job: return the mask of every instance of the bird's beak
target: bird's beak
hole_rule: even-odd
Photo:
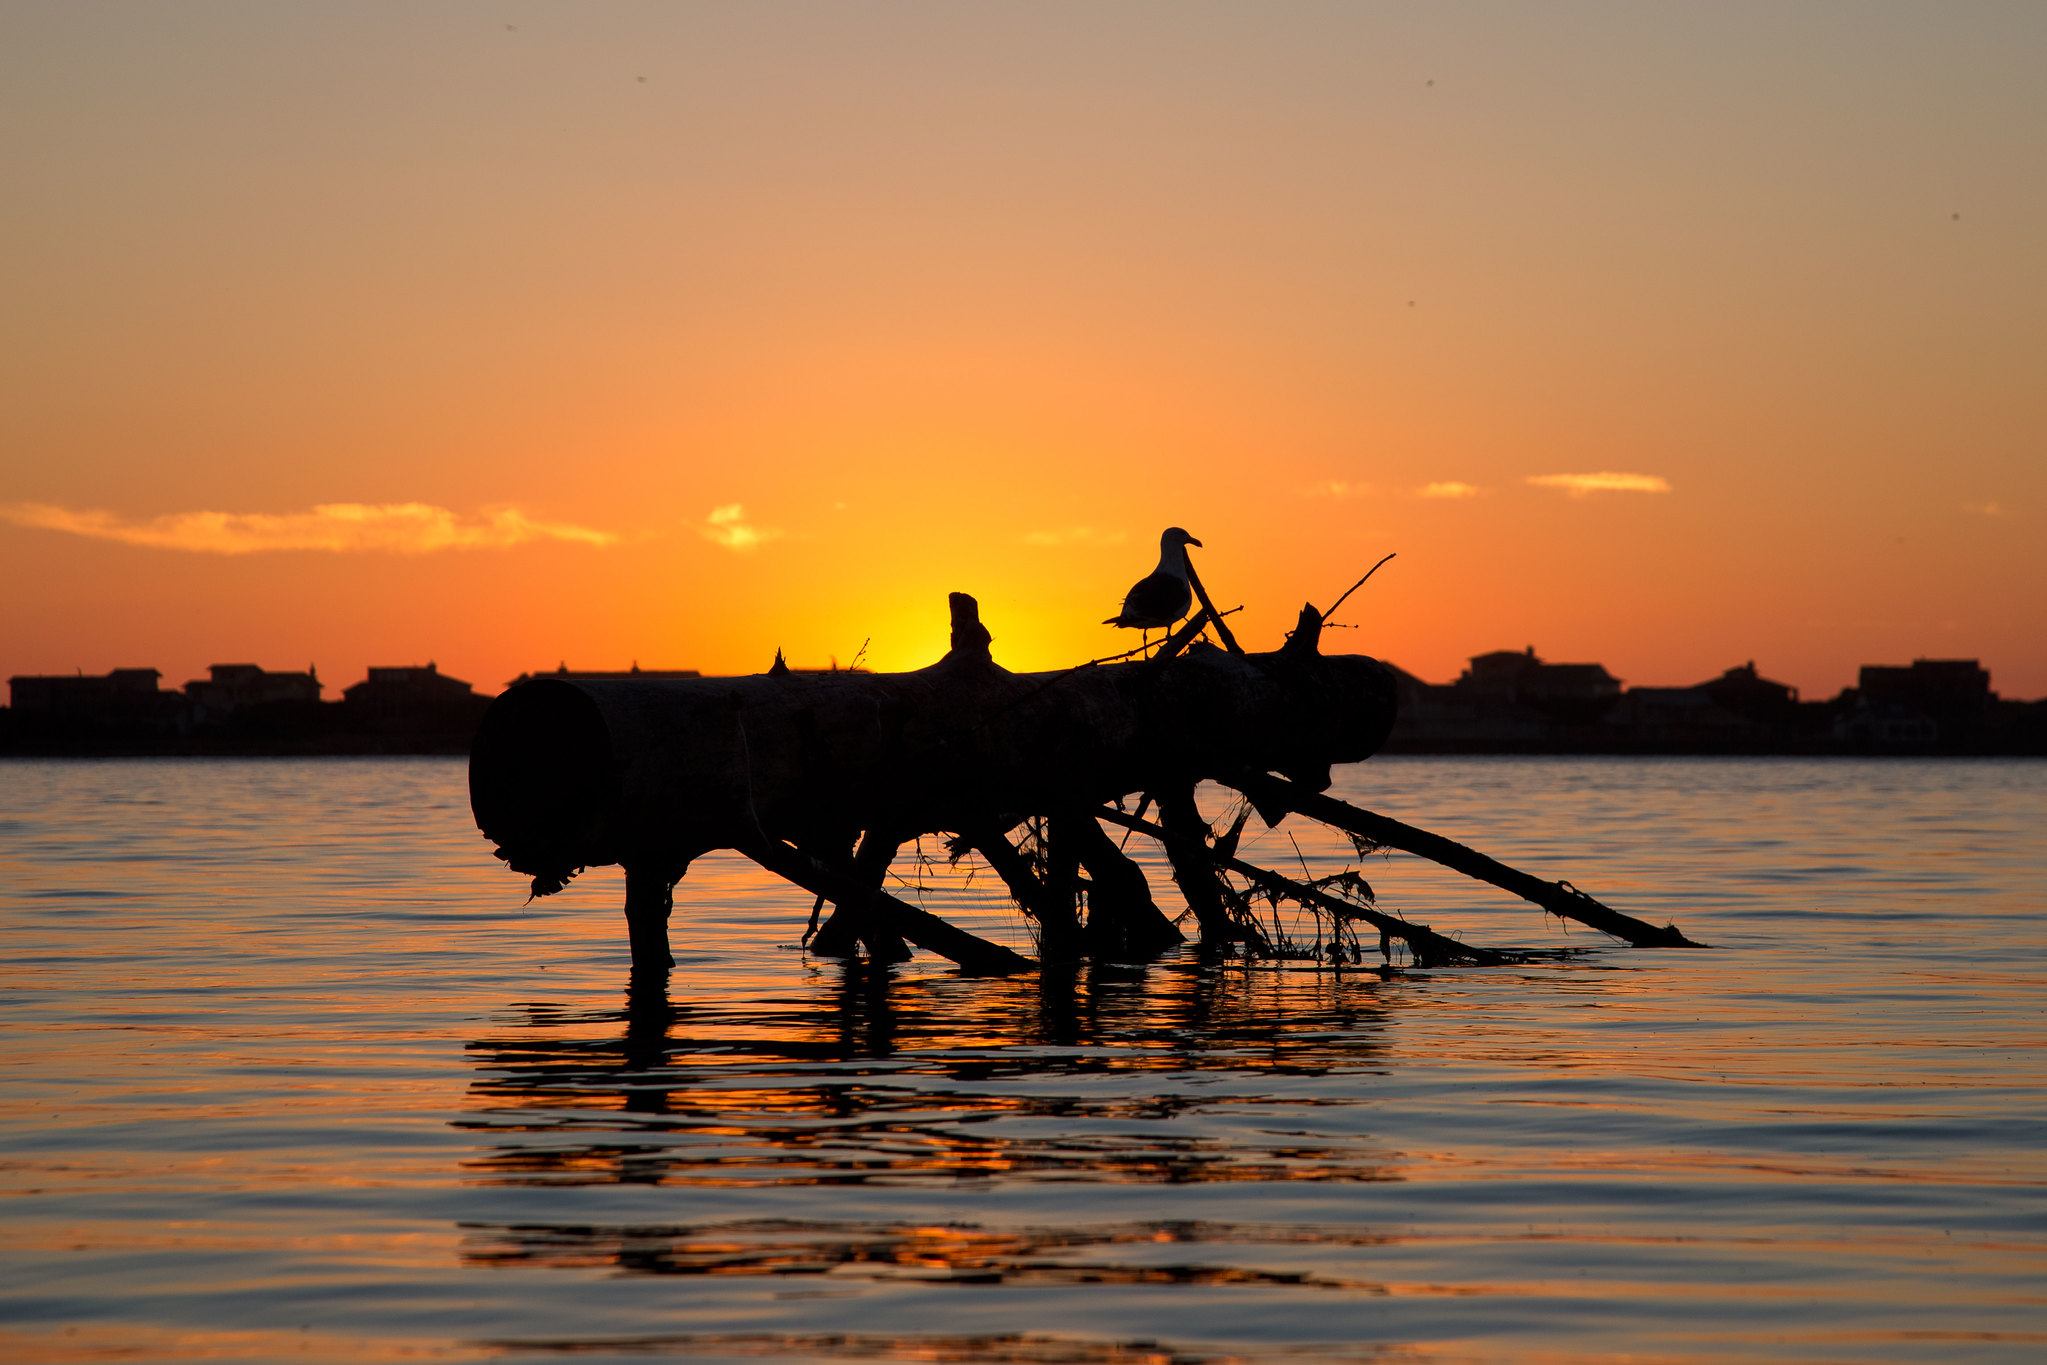
[[[1202,542],[1190,536],[1185,543],[1198,547],[1202,547]]]

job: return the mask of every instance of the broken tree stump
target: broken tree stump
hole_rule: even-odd
[[[1361,759],[1375,751],[1393,722],[1393,678],[1379,662],[1359,656],[1239,655],[1196,643],[1158,670],[1140,662],[1017,675],[994,664],[972,598],[955,595],[954,649],[930,668],[902,674],[784,672],[753,677],[627,680],[536,679],[504,693],[487,713],[471,750],[471,795],[479,825],[512,867],[532,877],[535,894],[552,894],[588,865],[681,869],[708,851],[784,842],[803,848],[845,847],[865,830],[908,835],[1013,826],[1024,815],[1089,808],[1150,785],[1241,767],[1282,770]]]
[[[1153,658],[1020,675],[995,665],[974,598],[952,594],[952,649],[931,667],[903,674],[797,673],[781,664],[750,678],[534,679],[500,695],[485,716],[471,750],[470,791],[478,826],[539,896],[557,892],[586,867],[619,863],[626,870],[626,913],[635,972],[666,971],[674,890],[694,859],[730,848],[835,908],[812,942],[816,951],[899,961],[913,943],[979,974],[1024,971],[1032,960],[885,893],[889,860],[905,841],[945,834],[956,853],[978,848],[1032,922],[1045,957],[1151,958],[1184,940],[1137,865],[1102,831],[1098,818],[1159,838],[1207,946],[1275,952],[1249,912],[1247,894],[1275,895],[1404,939],[1419,963],[1510,961],[1236,858],[1234,829],[1217,846],[1192,797],[1198,782],[1216,779],[1240,789],[1271,822],[1291,811],[1446,864],[1642,946],[1694,946],[1674,929],[1656,930],[1559,883],[1541,882],[1452,842],[1321,795],[1333,764],[1357,762],[1377,751],[1395,719],[1393,674],[1375,659],[1320,653],[1321,618],[1311,605],[1280,650],[1244,653],[1202,590],[1202,608]],[[1160,802],[1159,824],[1122,814],[1120,801],[1142,791]],[[1009,841],[1009,832],[1028,824],[1038,845],[1031,858]],[[1234,890],[1217,869],[1248,878],[1253,892]],[[1226,648],[1196,638],[1212,623]]]

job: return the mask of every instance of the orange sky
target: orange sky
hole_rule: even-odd
[[[1107,617],[1171,523],[1200,536],[1199,567],[1257,648],[1392,549],[1400,555],[1346,611],[1345,645],[1446,681],[1472,652],[1531,644],[1552,660],[1601,660],[1633,684],[1691,683],[1742,660],[1822,696],[1866,662],[1980,656],[2006,696],[2047,694],[2047,80],[2047,9],[2031,5],[1068,5],[10,5],[0,13],[0,576],[0,675],[153,664],[175,685],[217,660],[304,667],[345,686],[368,664],[433,661],[489,690],[534,666],[763,668],[772,656],[918,667],[943,649],[946,590],[975,592],[1010,667],[1049,668],[1127,646]],[[1531,478],[1637,474],[1650,489],[1575,491]]]

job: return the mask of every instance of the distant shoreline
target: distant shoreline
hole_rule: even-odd
[[[1916,659],[1908,666],[1864,665],[1856,685],[1825,701],[1803,701],[1795,688],[1762,676],[1751,660],[1695,686],[1627,688],[1599,663],[1547,663],[1531,648],[1476,655],[1455,683],[1432,685],[1388,662],[1397,717],[1379,752],[1391,755],[1645,757],[2047,757],[2047,702],[2004,699],[1991,689],[1991,674],[1974,659]],[[0,756],[58,758],[463,756],[494,699],[429,664],[374,667],[330,703],[315,672],[273,672],[252,664],[217,664],[178,691],[162,689],[155,669],[118,669],[104,676],[21,676],[10,679],[10,707],[0,707]],[[693,670],[582,672],[562,667],[549,674],[520,676],[512,689],[541,675],[554,684],[637,682],[716,685]]]
[[[1370,758],[1557,758],[1642,759],[1692,758],[1733,759],[1960,759],[1983,760],[2047,758],[2047,748],[1988,751],[1931,747],[1899,748],[1710,749],[1696,748],[1464,748],[1388,745]],[[0,747],[0,761],[97,761],[223,759],[247,760],[440,758],[467,759],[468,747],[441,747],[271,750],[214,748],[158,749],[36,750]]]

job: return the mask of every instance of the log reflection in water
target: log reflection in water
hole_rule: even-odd
[[[1319,1343],[1310,1354],[1297,1349],[1233,1346],[1225,1351],[1169,1344],[1142,1338],[1127,1340],[1088,1339],[1045,1333],[962,1333],[903,1335],[835,1331],[804,1333],[701,1333],[589,1338],[483,1340],[472,1344],[490,1351],[588,1356],[807,1359],[907,1360],[929,1365],[971,1362],[975,1365],[1239,1365],[1246,1360],[1373,1362],[1411,1362],[1421,1358],[1406,1347],[1370,1343]],[[1472,1359],[1429,1356],[1432,1360]]]
[[[621,1011],[577,1016],[526,1006],[526,1027],[470,1044],[481,1070],[460,1127],[484,1140],[466,1170],[481,1184],[924,1185],[968,1179],[1200,1184],[1215,1181],[1382,1181],[1392,1179],[1385,1150],[1350,1136],[1315,1138],[1260,1124],[1288,1078],[1378,1067],[1386,1015],[1371,997],[1379,978],[1298,972],[1222,972],[1196,964],[1141,970],[1088,965],[1016,982],[992,1000],[983,981],[970,994],[851,962],[825,998],[745,1008],[672,1006],[660,986],[636,986]]]
[[[464,1226],[463,1258],[466,1264],[497,1267],[608,1268],[630,1273],[680,1276],[817,1275],[936,1284],[985,1285],[1278,1285],[1372,1293],[1383,1288],[1378,1282],[1305,1271],[1267,1270],[1227,1263],[1231,1247],[1373,1247],[1391,1245],[1395,1239],[1375,1234],[1200,1222],[1129,1223],[1071,1228],[988,1228],[954,1225],[918,1226],[877,1223],[762,1220],[697,1226]]]

